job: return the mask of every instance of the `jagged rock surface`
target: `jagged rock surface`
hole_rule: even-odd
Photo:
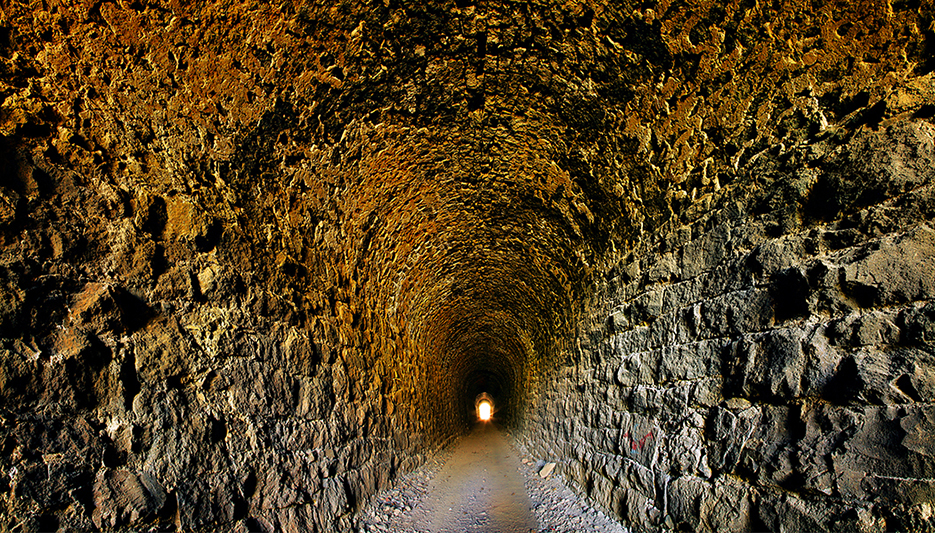
[[[604,277],[591,303],[591,327],[582,329],[576,363],[563,368],[544,392],[531,440],[548,456],[560,458],[581,489],[639,529],[888,531],[931,529],[932,481],[935,477],[935,407],[932,286],[935,200],[935,128],[924,123],[898,125],[860,133],[841,146],[821,141],[784,152],[765,153],[746,169],[756,187],[733,186],[703,208],[666,227]],[[823,183],[839,183],[859,177],[874,191],[870,200],[824,195]]]

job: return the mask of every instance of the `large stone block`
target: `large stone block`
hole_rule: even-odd
[[[191,342],[190,337],[176,317],[161,317],[133,336],[133,347],[135,358],[136,371],[141,381],[146,384],[187,375],[192,369],[199,355],[197,347]]]
[[[923,225],[903,235],[886,238],[841,259],[846,263],[844,270],[844,289],[861,307],[890,305],[929,299],[935,294],[935,276],[930,275],[935,269],[935,230]]]
[[[803,347],[804,333],[797,329],[781,329],[762,334],[746,336],[731,345],[728,357],[728,371],[725,386],[725,396],[733,395],[754,398],[794,398],[802,395],[806,384],[803,382],[807,363],[807,357]]]
[[[142,521],[152,521],[167,503],[167,492],[155,477],[148,473],[144,472],[138,474],[127,470],[102,469],[97,475],[93,488],[94,508],[91,519],[98,528],[116,528]]]
[[[728,253],[728,244],[730,237],[729,227],[722,225],[707,233],[698,239],[691,242],[681,248],[680,264],[682,277],[687,279],[697,276],[703,272],[713,269]]]

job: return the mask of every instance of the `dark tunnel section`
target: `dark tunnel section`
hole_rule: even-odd
[[[456,390],[463,406],[460,410],[464,426],[471,426],[477,421],[476,412],[476,399],[480,394],[487,393],[492,399],[496,409],[492,418],[499,423],[508,424],[516,420],[521,400],[518,392],[522,389],[516,381],[515,369],[510,367],[509,360],[502,354],[487,352],[483,354],[463,356],[463,365],[468,369],[460,384],[460,390]]]
[[[468,430],[476,422],[475,399],[480,393],[487,393],[493,398],[496,409],[494,419],[498,424],[510,426],[520,421],[526,401],[530,379],[535,379],[528,341],[523,341],[521,331],[510,314],[498,313],[488,317],[463,312],[463,316],[451,325],[431,350],[436,356],[438,379],[434,381],[441,390],[434,391],[435,403],[432,407],[440,419],[439,424],[455,434]]]
[[[404,333],[413,365],[420,368],[420,379],[411,383],[413,407],[419,411],[430,441],[443,442],[470,429],[477,420],[474,401],[479,393],[488,393],[494,400],[494,422],[504,427],[521,427],[532,394],[558,360],[568,330],[583,275],[576,248],[557,237],[572,231],[566,218],[539,216],[525,209],[500,210],[475,208],[471,210],[441,209],[433,219],[417,200],[410,203],[400,202],[402,208],[415,210],[400,231],[419,236],[424,241],[407,246],[408,254],[392,253],[396,261],[389,270],[373,274],[391,279],[382,286],[391,288],[380,295],[387,303],[376,306],[392,309],[392,316],[405,327],[390,326]],[[463,202],[455,191],[444,191],[449,203]]]
[[[495,408],[494,420],[503,425],[513,425],[519,421],[526,401],[528,370],[528,363],[522,353],[520,344],[511,339],[484,337],[473,340],[451,355],[452,402],[458,409],[461,419],[455,421],[468,429],[476,422],[475,401],[479,394],[486,393],[492,397]]]
[[[490,394],[494,401],[494,422],[503,427],[521,427],[532,394],[556,360],[556,330],[571,321],[564,313],[571,306],[559,304],[562,300],[571,299],[570,289],[560,285],[560,276],[553,275],[561,258],[546,255],[531,257],[518,254],[512,248],[489,246],[489,255],[476,261],[484,268],[451,269],[451,276],[429,278],[416,301],[420,303],[409,310],[410,316],[424,317],[414,329],[413,339],[429,369],[422,396],[428,400],[423,409],[430,412],[430,426],[443,435],[459,434],[470,429],[477,421],[475,401],[480,393]]]
[[[464,406],[463,412],[466,423],[471,424],[477,421],[476,405],[478,397],[485,394],[492,399],[494,421],[509,416],[509,397],[503,394],[502,378],[495,368],[479,368],[468,375],[462,387],[464,391],[462,395]],[[504,403],[505,409],[499,406]]]

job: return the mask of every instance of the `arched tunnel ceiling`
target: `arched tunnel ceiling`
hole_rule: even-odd
[[[347,324],[346,336],[404,337],[406,357],[438,362],[438,368],[462,369],[467,346],[502,344],[509,375],[537,368],[566,333],[593,265],[700,196],[732,180],[732,169],[781,136],[807,135],[812,126],[862,118],[848,115],[855,99],[879,100],[897,80],[876,76],[885,68],[920,69],[930,62],[918,41],[925,12],[910,8],[881,13],[848,3],[783,2],[787,18],[737,0],[732,2],[662,3],[652,8],[626,3],[336,3],[88,4],[42,11],[43,20],[31,21],[27,5],[10,6],[7,17],[7,94],[42,93],[41,104],[7,112],[4,134],[28,137],[56,130],[58,143],[78,144],[119,192],[115,201],[146,204],[148,195],[187,198],[203,234],[230,245],[227,261],[268,255],[271,260],[240,267],[282,290],[299,317],[329,310]],[[162,237],[172,237],[175,203],[151,221]],[[401,354],[376,350],[364,358],[396,365]],[[38,70],[43,81],[20,88]],[[165,261],[182,259],[168,247]]]
[[[479,374],[495,379],[517,420],[539,380],[566,354],[593,284],[645,236],[743,176],[738,171],[771,146],[785,146],[927,112],[932,69],[931,2],[692,1],[628,2],[386,2],[91,2],[47,7],[28,2],[5,5],[0,24],[3,153],[14,165],[15,181],[3,185],[0,242],[7,249],[40,250],[19,277],[46,280],[54,267],[63,301],[71,302],[88,280],[105,280],[143,302],[149,323],[118,332],[134,339],[176,316],[233,325],[245,315],[308,334],[315,356],[299,363],[286,358],[267,368],[305,377],[328,371],[331,417],[396,425],[435,444],[463,428],[462,408]],[[14,286],[0,324],[6,332],[22,329],[37,350],[52,342],[55,321],[70,314],[65,303],[48,318],[33,312]],[[181,370],[160,362],[153,374],[182,383],[212,382],[207,355]],[[231,302],[238,304],[238,320],[203,318]],[[188,346],[217,343],[200,325]]]
[[[60,142],[80,144],[119,190],[190,198],[202,226],[224,227],[222,241],[241,248],[227,258],[269,255],[254,275],[284,289],[300,317],[327,309],[369,336],[404,337],[406,357],[435,361],[440,369],[466,369],[467,346],[502,344],[504,375],[522,374],[550,359],[556,340],[565,336],[593,264],[702,195],[730,181],[733,168],[781,135],[807,134],[812,123],[852,120],[847,101],[880,98],[895,80],[874,75],[895,63],[907,71],[927,65],[923,49],[901,46],[919,35],[918,10],[889,11],[881,20],[852,3],[828,3],[813,13],[807,1],[782,4],[796,16],[774,18],[771,11],[739,2],[662,3],[651,9],[626,3],[540,4],[458,3],[297,3],[97,4],[43,11],[48,20],[28,24],[29,8],[12,6],[7,16],[18,28],[8,37],[7,72],[13,82],[41,68],[43,106],[6,117],[6,134],[28,135],[25,127],[58,128]],[[377,351],[368,356],[396,366],[400,354]],[[168,248],[167,262],[180,259]]]

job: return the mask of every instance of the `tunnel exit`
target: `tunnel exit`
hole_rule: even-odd
[[[489,421],[491,418],[491,406],[489,402],[483,401],[479,404],[478,411],[478,416],[481,421]]]
[[[487,392],[481,392],[475,399],[475,409],[478,422],[488,422],[492,420],[494,411],[493,399]]]

